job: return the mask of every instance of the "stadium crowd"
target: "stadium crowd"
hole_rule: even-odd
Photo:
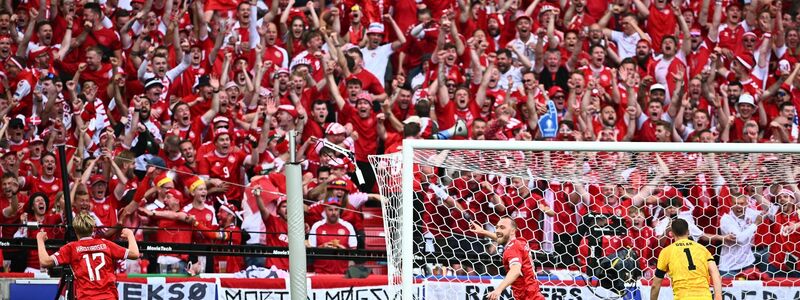
[[[58,225],[64,221],[64,193],[71,195],[73,212],[92,212],[98,226],[97,236],[118,240],[121,227],[135,228],[136,239],[160,242],[257,244],[286,247],[285,179],[280,174],[288,159],[288,131],[299,130],[298,147],[303,162],[308,246],[349,249],[364,248],[364,206],[381,200],[368,155],[397,152],[404,138],[479,140],[546,140],[738,143],[790,143],[797,142],[800,58],[799,4],[792,1],[686,0],[317,0],[175,0],[5,0],[0,7],[0,105],[2,152],[1,238],[33,238],[40,229],[54,238],[64,235],[60,228],[21,226],[27,224]],[[435,169],[420,168],[417,181],[427,234],[453,240],[452,247],[493,252],[473,235],[504,214],[514,215],[533,248],[562,253],[556,264],[572,269],[585,264],[586,243],[577,232],[582,215],[590,211],[625,216],[631,231],[626,237],[608,237],[606,255],[625,245],[638,249],[642,267],[652,266],[659,245],[667,245],[669,219],[677,216],[691,222],[693,236],[719,250],[721,270],[729,276],[742,274],[797,276],[800,253],[800,218],[796,204],[800,194],[792,173],[775,175],[793,184],[748,187],[742,175],[713,162],[714,157],[678,154],[646,158],[656,171],[641,174],[640,185],[544,183],[521,179],[501,180],[463,171],[442,189]],[[288,269],[288,259],[255,257],[217,257],[205,264],[208,271],[235,272],[251,265]],[[201,261],[188,255],[159,255],[126,267],[152,273]],[[5,249],[2,253],[11,271],[40,271],[35,252]],[[315,261],[311,270],[320,273],[344,273],[347,261]],[[688,161],[718,166],[703,172],[678,169]],[[552,137],[538,120],[557,118],[558,130]],[[268,181],[276,190],[246,187],[256,181]],[[671,185],[678,173],[692,188]],[[68,173],[70,188],[62,190],[61,171]],[[613,158],[592,156],[582,158],[600,164]],[[60,158],[55,145],[66,145],[66,157]],[[63,171],[59,159],[68,161]]]

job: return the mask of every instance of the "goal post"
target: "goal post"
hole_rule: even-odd
[[[383,206],[387,248],[389,277],[394,299],[412,300],[425,291],[414,290],[420,286],[415,284],[425,272],[421,270],[420,261],[431,264],[451,259],[444,254],[432,254],[415,248],[415,232],[421,235],[419,218],[423,213],[414,194],[420,192],[419,171],[415,166],[425,165],[437,169],[437,180],[442,180],[432,192],[439,202],[458,201],[456,194],[464,192],[447,186],[463,174],[477,174],[496,185],[496,189],[502,190],[516,178],[541,195],[552,193],[547,187],[540,187],[531,182],[539,180],[574,182],[584,195],[589,195],[586,186],[599,182],[613,182],[631,169],[639,168],[647,182],[659,172],[659,166],[692,174],[709,174],[704,177],[713,177],[710,164],[715,164],[715,175],[719,166],[728,169],[730,164],[738,167],[743,163],[749,168],[766,168],[779,174],[794,172],[793,166],[782,164],[787,159],[800,163],[800,145],[790,144],[651,143],[611,142],[502,141],[425,140],[404,140],[401,153],[372,156],[370,160],[378,181],[380,192],[387,200]],[[681,197],[689,203],[697,202],[690,193],[695,184],[691,176],[678,178],[672,173],[670,178],[662,179],[659,185],[675,186],[686,194]],[[590,153],[617,153],[621,156],[636,155],[640,158],[628,159],[625,166],[603,166],[609,162],[595,156],[591,158],[598,165],[587,167]],[[472,243],[475,239],[461,236],[453,245],[449,241],[434,245],[437,249],[448,247],[449,254],[459,253],[462,245]],[[484,270],[495,267],[486,262],[485,269],[466,272],[470,274],[495,276],[499,273]],[[556,160],[577,156],[569,153],[577,153],[581,160],[566,167]],[[654,153],[679,153],[677,161],[666,161]],[[484,223],[491,229],[490,220],[511,213],[510,210],[485,217]],[[768,154],[782,158],[766,161],[746,154]],[[467,209],[464,218],[469,222],[482,218],[471,214]],[[762,182],[759,188],[774,188],[774,182]],[[547,160],[547,171],[535,166],[543,160]],[[595,182],[583,181],[594,170]],[[651,154],[657,158],[658,164],[642,162],[648,161]],[[719,183],[707,178],[709,187],[718,187]],[[666,198],[662,195],[655,198],[657,207]],[[446,211],[435,216],[438,220],[447,219]],[[724,175],[727,184],[741,184]],[[715,245],[714,237],[709,234],[709,245]],[[579,201],[585,201],[589,207],[589,200],[581,196]],[[500,250],[496,250],[493,258],[498,259]],[[458,226],[449,223],[439,227]],[[536,233],[529,236],[540,236],[542,230]],[[484,245],[489,249],[488,243],[481,242],[479,246]],[[433,231],[428,223],[425,230]],[[554,254],[551,246],[546,252]],[[548,234],[557,235],[551,228]],[[575,234],[578,240],[585,237]],[[421,243],[429,243],[426,237]],[[704,156],[712,153],[720,155]]]

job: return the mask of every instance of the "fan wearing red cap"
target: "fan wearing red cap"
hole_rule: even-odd
[[[242,244],[242,230],[237,224],[241,224],[242,218],[238,208],[234,205],[224,200],[220,200],[219,210],[217,212],[217,217],[219,224],[219,228],[222,239],[219,240],[220,243],[238,245]],[[239,256],[214,256],[214,271],[218,273],[232,273],[237,272],[246,268],[243,257]]]
[[[117,224],[117,206],[113,201],[109,201],[107,194],[108,188],[109,186],[108,181],[104,175],[96,174],[90,177],[90,188],[93,205],[92,206],[92,211],[103,224],[108,224],[110,225]]]
[[[278,110],[275,116],[278,122],[278,127],[285,132],[293,130],[297,128],[302,128],[306,121],[306,114],[305,110],[301,106],[299,109],[292,105],[284,104],[286,105],[279,105]]]
[[[13,108],[9,111],[8,115],[12,116],[20,114],[27,116],[31,115],[32,96],[32,92],[36,82],[33,74],[16,58],[12,56],[5,60],[5,74],[8,81],[8,85],[12,90],[12,98],[20,104],[17,107]]]
[[[740,48],[742,36],[746,29],[741,24],[743,17],[743,11],[739,0],[724,0],[725,4],[721,1],[715,1],[720,4],[715,6],[714,9],[724,10],[725,14],[724,23],[720,24],[719,28],[718,39],[719,41],[717,46],[723,49],[730,49],[734,50]]]
[[[323,200],[325,218],[313,224],[309,232],[308,242],[310,247],[341,249],[355,249],[357,245],[356,232],[352,224],[340,218],[341,208],[342,204],[338,198],[331,197]],[[316,260],[314,266],[314,271],[319,274],[343,274],[347,269],[349,262],[344,260]]]
[[[339,122],[346,123],[351,123],[354,131],[358,134],[358,138],[355,143],[355,156],[357,164],[364,164],[366,169],[369,163],[367,157],[377,153],[377,143],[379,139],[385,139],[385,134],[379,136],[378,132],[385,133],[385,129],[383,119],[383,114],[378,114],[372,110],[372,98],[370,94],[365,92],[360,93],[355,107],[345,101],[335,83],[332,72],[327,75],[327,83],[329,90],[339,109]],[[370,187],[374,185],[374,176],[367,175],[365,185]]]
[[[261,218],[265,226],[265,231],[272,234],[266,234],[266,246],[275,247],[288,247],[288,238],[287,234],[288,230],[287,215],[287,208],[286,197],[281,196],[276,200],[275,211],[269,211],[266,206],[262,198],[263,191],[259,188],[255,188],[253,192]],[[288,258],[268,257],[266,260],[266,265],[273,265],[282,270],[288,270],[289,266],[289,262]]]
[[[155,234],[154,241],[162,243],[183,243],[187,244],[192,243],[192,226],[195,222],[194,217],[190,217],[186,212],[181,211],[181,204],[185,198],[180,191],[174,189],[170,189],[166,191],[164,198],[164,208],[158,209],[151,209],[147,207],[140,207],[139,212],[152,220],[159,229]],[[179,264],[185,265],[188,261],[188,255],[162,254],[157,257],[157,263],[164,266]]]
[[[197,173],[209,179],[209,183],[216,188],[226,184],[228,187],[224,194],[228,199],[235,201],[241,201],[243,193],[242,185],[244,181],[241,174],[242,168],[258,165],[259,159],[259,155],[249,155],[241,151],[233,151],[232,136],[228,130],[229,129],[221,128],[215,131],[215,138],[214,142],[215,150],[205,154],[198,159]]]

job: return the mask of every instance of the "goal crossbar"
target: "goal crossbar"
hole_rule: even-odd
[[[591,152],[681,152],[718,153],[800,153],[800,144],[733,144],[711,143],[654,143],[632,142],[582,142],[534,141],[474,141],[452,140],[404,140],[402,151],[402,224],[403,228],[402,235],[401,251],[406,254],[401,257],[401,264],[402,296],[402,300],[413,300],[414,286],[413,264],[414,260],[413,249],[413,195],[415,150],[460,150],[505,151],[568,151]]]

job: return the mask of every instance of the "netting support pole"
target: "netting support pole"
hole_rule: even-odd
[[[402,300],[413,300],[413,290],[414,286],[413,269],[414,254],[413,243],[414,219],[413,221],[414,197],[413,183],[414,179],[413,169],[414,157],[414,148],[409,141],[404,139],[402,153],[402,225],[401,238],[402,242],[401,247],[401,253],[403,253],[401,260],[401,270],[400,270],[402,285]]]
[[[296,131],[292,130],[288,134],[290,149],[290,159],[288,164],[286,164],[285,174],[287,186],[287,209],[289,254],[290,290],[290,300],[307,300],[307,282],[304,214],[302,188],[302,172],[300,164],[296,159]]]

